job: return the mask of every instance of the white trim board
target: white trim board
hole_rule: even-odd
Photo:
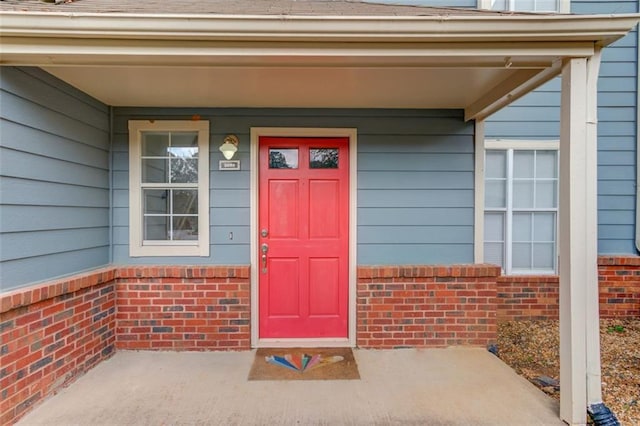
[[[285,127],[252,127],[250,132],[251,136],[250,147],[250,228],[251,272],[250,276],[251,290],[251,347],[301,347],[356,346],[356,330],[357,312],[356,308],[357,294],[357,242],[356,238],[357,230],[357,128],[307,128]],[[348,339],[260,339],[258,332],[259,311],[258,288],[259,255],[258,251],[259,179],[258,173],[259,167],[259,138],[264,136],[281,137],[349,137],[349,199],[349,256]]]

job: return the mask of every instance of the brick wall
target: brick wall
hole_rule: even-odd
[[[559,280],[557,276],[502,276],[497,278],[498,298],[498,308],[497,315],[499,320],[532,320],[559,319]],[[599,301],[601,318],[640,318],[640,256],[602,256],[598,258],[599,270]]]
[[[11,424],[25,413],[30,407],[114,353],[115,337],[115,268],[108,268],[5,294],[0,297],[0,424]]]
[[[599,291],[600,313],[601,317],[606,318],[629,318],[631,317],[640,318],[640,257],[635,256],[623,257],[619,256],[615,257],[603,257],[599,257]]]
[[[225,349],[250,350],[250,292],[249,267],[137,267],[121,268],[118,272],[117,289],[116,344],[118,349],[207,350]]]
[[[498,299],[497,312],[498,320],[534,320],[559,319],[559,280],[557,276],[500,276],[497,280],[497,295]]]
[[[485,345],[496,340],[496,278],[501,270],[497,267],[487,265],[440,266],[358,267],[357,302],[357,345],[362,348],[435,347],[451,345]]]

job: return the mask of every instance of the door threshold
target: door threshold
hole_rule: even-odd
[[[288,339],[282,338],[263,338],[258,340],[255,347],[260,348],[296,348],[300,347],[305,348],[319,348],[342,347],[355,347],[348,338],[292,338]]]

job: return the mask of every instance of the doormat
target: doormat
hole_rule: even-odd
[[[351,348],[276,348],[260,348],[256,352],[253,364],[247,380],[358,380],[360,377],[355,359]]]

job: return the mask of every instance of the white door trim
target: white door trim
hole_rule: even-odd
[[[250,155],[250,228],[251,272],[250,276],[251,290],[251,347],[336,347],[341,346],[356,347],[356,323],[357,319],[356,310],[357,278],[357,243],[356,239],[357,221],[357,128],[307,128],[285,127],[252,127],[250,131],[251,138]],[[258,332],[259,311],[258,288],[259,257],[258,250],[258,229],[259,201],[258,197],[259,179],[259,138],[264,136],[279,137],[349,137],[349,195],[350,199],[349,212],[349,256],[348,339],[260,339]]]

